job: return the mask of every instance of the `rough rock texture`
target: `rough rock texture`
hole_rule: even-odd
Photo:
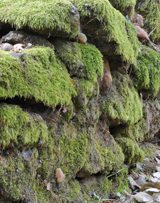
[[[12,45],[23,42],[25,49],[18,52],[0,50],[0,174],[0,202],[51,203],[97,203],[115,196],[116,192],[122,192],[128,188],[127,177],[128,171],[132,165],[144,159],[146,152],[141,143],[158,137],[160,130],[160,54],[147,46],[140,43],[130,19],[134,13],[137,7],[140,12],[139,3],[133,0],[124,1],[94,0],[63,0],[47,1],[37,0],[32,1],[26,0],[2,0],[0,4],[0,44],[6,42]],[[81,32],[87,36],[88,42],[82,45],[78,37]],[[57,171],[63,176],[60,181],[57,181]],[[155,9],[155,16],[159,16],[159,11]],[[157,41],[156,31],[152,37]],[[152,29],[152,25],[146,23],[149,29]],[[148,20],[149,11],[144,16]]]

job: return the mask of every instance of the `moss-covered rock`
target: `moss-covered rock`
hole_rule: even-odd
[[[21,200],[36,202],[36,201],[40,203],[45,203],[43,202],[49,203],[50,197],[50,195],[45,188],[45,186],[42,180],[41,181],[36,177],[37,173],[36,173],[38,166],[38,152],[36,149],[32,149],[32,152],[29,158],[29,161],[24,161],[24,159],[21,152],[11,153],[11,152],[6,156],[1,156],[0,180],[1,190],[3,194],[3,198],[6,203],[6,199],[13,201],[17,201]],[[0,199],[1,200],[2,196]]]
[[[156,41],[160,41],[160,22],[160,5],[159,1],[155,0],[138,0],[137,3],[136,9],[144,16],[145,20],[145,25],[149,30],[150,32],[153,31],[151,35],[151,38]]]
[[[108,121],[110,125],[119,125],[121,124],[126,125],[130,125],[136,123],[143,117],[142,108],[142,103],[140,98],[137,92],[132,83],[132,82],[127,75],[123,75],[119,73],[114,73],[113,78],[113,83],[109,93],[105,96],[101,98],[101,107],[102,117],[106,118]]]
[[[56,0],[52,1],[52,0],[43,1],[37,0],[32,1],[26,0],[5,0],[0,2],[0,21],[6,23],[10,24],[18,29],[28,28],[34,31],[42,34],[49,35],[75,38],[78,34],[80,29],[79,22],[79,15],[77,9],[73,6],[69,0],[61,0],[63,1]]]
[[[0,109],[0,118],[1,122],[0,135],[0,145],[3,149],[4,148],[8,146],[13,146],[15,143],[18,148],[25,145],[33,145],[39,142],[43,144],[47,143],[48,139],[48,130],[46,124],[43,120],[41,116],[37,114],[30,114],[26,112],[23,111],[20,107],[13,105],[1,104]]]
[[[1,72],[0,83],[0,98],[13,98],[16,96],[26,98],[24,99],[30,98],[34,98],[36,102],[41,102],[48,106],[55,106],[59,104],[62,105],[67,105],[71,103],[71,99],[73,95],[77,95],[72,81],[64,65],[56,58],[53,50],[49,48],[41,47],[36,47],[31,49],[26,50],[17,58],[13,57],[9,52],[0,51],[0,68]]]
[[[87,158],[83,167],[79,173],[78,172],[78,177],[84,177],[99,173],[99,172],[108,174],[111,171],[118,170],[123,165],[124,157],[124,156],[121,149],[114,140],[112,136],[107,132],[103,131],[103,127],[100,127],[96,126],[95,128],[91,128],[91,126],[88,130],[88,144],[89,142],[87,149]]]
[[[72,76],[89,80],[96,82],[98,78],[102,77],[103,69],[103,64],[102,55],[98,49],[93,45],[89,44],[84,45],[82,44],[70,42],[61,41],[57,41],[55,44],[55,50],[59,57],[61,59],[68,69],[71,76]]]
[[[72,0],[77,6],[79,11],[81,15],[82,26],[83,30],[87,35],[91,41],[91,42],[95,43],[98,48],[106,55],[118,56],[120,58],[124,61],[131,63],[135,63],[136,59],[139,49],[139,44],[137,38],[136,33],[132,26],[130,22],[128,22],[122,14],[114,8],[112,6],[108,0],[95,1],[89,0],[82,0],[80,1],[76,0]]]
[[[134,10],[136,3],[137,0],[109,0],[114,7],[119,10],[125,15],[132,16],[134,14]]]
[[[117,138],[118,137],[124,137],[129,138],[137,142],[142,141],[146,138],[146,134],[148,134],[148,128],[147,123],[145,119],[140,120],[139,122],[132,125],[126,126],[115,127],[112,133],[113,133],[113,136]]]
[[[129,138],[121,137],[122,138],[117,138],[116,140],[121,147],[123,151],[123,152],[125,155],[125,162],[130,164],[142,161],[144,158],[144,153],[142,149],[140,149],[140,148],[136,142]]]
[[[54,154],[53,159],[50,157],[52,159],[54,167],[53,166],[52,170],[60,167],[63,171],[66,176],[66,180],[68,180],[76,176],[77,172],[82,168],[86,159],[87,154],[86,154],[88,143],[87,137],[85,129],[81,127],[81,129],[75,125],[70,123],[64,122],[57,123],[59,122],[55,123],[50,123],[50,128],[49,126],[50,132],[51,140],[48,146],[48,150],[50,148],[52,152],[50,153]],[[47,154],[45,155],[42,151],[41,156],[47,159]],[[45,163],[51,165],[49,164],[51,163],[47,162]],[[43,167],[47,168],[45,165]]]
[[[144,46],[143,45],[141,52],[138,57],[138,61],[136,66],[134,66],[133,71],[134,75],[135,85],[139,90],[148,92],[149,95],[155,96],[159,93],[160,89],[160,79],[159,81],[160,75],[160,54],[157,52],[148,47]]]

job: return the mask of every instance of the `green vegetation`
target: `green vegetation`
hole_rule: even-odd
[[[149,27],[149,31],[153,31],[152,35],[151,33],[151,38],[156,41],[159,41],[160,39],[160,21],[160,5],[159,1],[155,0],[138,0],[137,5],[137,10],[144,16],[145,20],[145,24],[148,29]]]
[[[20,147],[23,145],[34,145],[34,144],[39,142],[40,141],[44,144],[46,144],[48,140],[48,130],[46,125],[40,115],[36,114],[30,114],[26,112],[25,112],[19,107],[14,105],[10,105],[2,104],[0,107],[0,118],[1,122],[0,135],[0,146],[3,148],[14,144],[19,145],[16,147]]]
[[[105,99],[102,100],[101,106],[102,116],[109,120],[108,121],[117,125],[121,124],[125,124],[130,125],[136,123],[143,117],[142,108],[142,103],[138,94],[136,90],[133,86],[132,82],[127,75],[123,75],[119,73],[115,73],[113,77],[113,82],[112,87],[109,94],[107,95]]]
[[[122,138],[117,138],[116,140],[121,147],[123,151],[123,152],[125,155],[125,162],[129,164],[135,163],[139,161],[139,162],[143,161],[144,157],[144,153],[142,149],[140,149],[140,148],[136,142],[129,138],[121,137]]]
[[[103,72],[103,64],[102,55],[98,49],[93,45],[88,44],[86,45],[81,44],[77,43],[67,42],[61,41],[57,41],[55,44],[55,50],[59,58],[61,59],[68,69],[70,74],[75,77],[81,78],[93,81],[97,81],[98,80],[96,79],[101,77]]]
[[[36,149],[33,149],[30,158],[28,162],[23,159],[21,152],[16,152],[18,153],[14,154],[13,153],[8,156],[2,157],[1,155],[0,179],[0,184],[4,195],[3,196],[7,199],[12,199],[13,201],[17,201],[27,199],[30,201],[36,202],[38,199],[38,202],[42,203],[47,202],[45,203],[49,203],[49,199],[50,195],[47,191],[44,186],[45,186],[43,182],[38,180],[36,176],[36,172],[38,167],[38,153]]]
[[[114,43],[116,55],[120,55],[124,61],[126,61],[130,63],[134,63],[136,62],[136,58],[138,54],[139,49],[139,45],[135,30],[131,29],[131,25],[120,12],[113,8],[111,4],[110,4],[108,0],[99,0],[95,1],[91,0],[74,0],[72,1],[76,4],[81,15],[82,20],[86,18],[87,19],[89,18],[88,22],[92,21],[94,19],[98,20],[100,25],[101,25],[101,33],[99,34],[104,33],[102,38],[105,38],[106,43],[109,42]],[[130,38],[131,34],[135,38]],[[114,55],[115,53],[111,54]],[[130,24],[129,26],[127,25]]]
[[[125,15],[127,15],[131,16],[134,12],[134,10],[136,3],[137,0],[109,0],[114,7],[119,10]]]
[[[79,31],[79,24],[77,16],[72,10],[74,10],[73,6],[69,0],[60,0],[62,1],[57,0],[51,1],[53,0],[48,0],[44,1],[40,0],[32,0],[34,1],[26,0],[2,0],[0,3],[0,21],[3,22],[10,24],[14,26],[18,29],[22,29],[27,27],[33,31],[47,35],[54,35],[59,37],[61,32],[61,34],[65,37],[70,36],[68,37],[74,38],[78,35]]]
[[[141,52],[138,57],[137,67],[136,65],[133,70],[134,72],[135,78],[135,86],[140,90],[144,90],[146,91],[153,96],[155,96],[159,93],[160,89],[160,79],[159,81],[160,75],[160,54],[148,47],[144,46],[142,46],[142,48]]]
[[[70,77],[66,69],[62,63],[56,59],[53,49],[42,47],[36,47],[31,49],[25,50],[24,54],[18,59],[11,56],[8,52],[0,51],[0,68],[1,72],[0,83],[0,98],[12,98],[16,96],[27,98],[34,98],[37,102],[41,102],[48,106],[54,107],[59,104],[64,105],[69,105],[71,102],[71,98],[77,94],[74,88],[73,82]]]

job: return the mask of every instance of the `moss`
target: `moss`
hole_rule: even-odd
[[[115,127],[114,130],[114,137],[124,137],[129,138],[138,142],[143,141],[146,137],[147,132],[148,134],[148,127],[145,119],[140,120],[139,122],[132,125],[126,126]]]
[[[119,10],[125,15],[131,15],[133,14],[136,3],[137,0],[109,0],[114,7]]]
[[[107,174],[111,171],[114,170],[118,170],[122,165],[124,161],[124,157],[123,153],[121,149],[114,140],[110,137],[110,145],[105,144],[100,142],[101,141],[93,136],[91,140],[89,141],[90,145],[88,146],[87,155],[87,159],[83,168],[83,170],[90,174],[95,174],[101,171],[102,172]]]
[[[53,0],[42,1],[36,0],[32,1],[26,0],[5,0],[0,2],[0,21],[6,23],[10,24],[14,26],[18,29],[22,29],[27,27],[32,30],[36,32],[48,35],[64,35],[65,37],[69,36],[73,38],[74,37],[79,33],[79,21],[78,23],[79,18],[78,14],[76,11],[75,7],[67,0],[63,0],[61,1],[57,0],[51,1]]]
[[[139,96],[131,81],[127,75],[123,75],[119,73],[114,73],[113,79],[113,83],[111,89],[109,93],[106,97],[102,98],[101,107],[102,116],[106,118],[107,118],[108,122],[115,125],[123,124],[130,125],[136,123],[143,117],[142,108],[142,104]]]
[[[101,26],[101,30],[99,34],[100,36],[103,32],[102,39],[105,40],[106,46],[108,42],[114,43],[115,49],[115,55],[120,55],[123,60],[128,62],[130,63],[134,63],[136,62],[136,58],[139,50],[139,45],[135,30],[133,29],[128,29],[126,26],[126,22],[127,22],[125,18],[122,14],[112,7],[108,0],[98,0],[100,1],[84,0],[79,1],[77,0],[73,0],[77,6],[79,10],[81,15],[81,19],[87,18],[88,20],[86,24],[93,21],[93,19],[94,19],[98,20],[98,24]],[[134,39],[130,37],[130,32],[132,32],[134,36],[135,35]],[[95,31],[93,34],[96,35]],[[111,54],[114,55],[114,53]],[[98,37],[97,40],[99,39]]]
[[[98,49],[93,45],[89,44],[85,45],[82,44],[69,42],[58,41],[55,43],[56,51],[59,57],[64,63],[67,67],[71,75],[72,76],[89,80],[96,82],[95,81],[102,76],[103,72],[103,64],[102,55]]]
[[[151,38],[156,41],[159,41],[160,39],[160,34],[159,36],[160,30],[160,5],[158,1],[156,0],[138,0],[136,8],[144,17],[145,19],[145,26],[148,27],[150,32],[153,31],[151,35]]]
[[[95,104],[96,106],[96,98],[98,97],[99,93],[99,87],[96,82],[94,82],[90,80],[78,79],[73,80],[75,81],[77,93],[77,98],[76,96],[74,104],[77,110],[78,108],[79,110],[87,112],[87,108],[89,108],[89,104],[93,97]],[[92,106],[93,108],[93,103]]]
[[[39,115],[35,114],[31,114],[31,115],[28,113],[23,111],[20,107],[13,105],[9,105],[1,104],[0,109],[0,118],[1,122],[0,137],[0,143],[1,147],[6,147],[10,145],[17,144],[18,146],[19,147],[23,145],[34,145],[35,143],[42,142],[44,145],[48,140],[48,130],[46,125],[42,118]]]
[[[53,157],[54,159],[53,161],[55,165],[54,166],[55,169],[59,167],[60,167],[66,176],[67,180],[71,178],[76,176],[77,172],[83,167],[84,163],[86,160],[86,152],[88,143],[86,133],[82,126],[80,131],[74,124],[68,124],[67,122],[63,122],[60,124],[58,124],[58,130],[57,128],[57,124],[55,124],[55,127],[51,126],[50,131],[53,140],[51,143],[51,145],[49,144],[50,149],[52,150],[55,156]]]
[[[141,52],[138,57],[138,61],[137,66],[134,67],[133,72],[135,76],[135,84],[138,89],[143,91],[144,90],[146,91],[153,96],[155,96],[159,93],[160,89],[160,79],[159,81],[160,75],[160,54],[148,47],[144,46],[143,45]]]
[[[36,47],[25,51],[19,59],[15,58],[11,56],[7,52],[0,51],[0,67],[1,71],[0,84],[0,98],[12,98],[16,96],[27,98],[34,98],[37,102],[41,102],[49,106],[55,106],[59,104],[64,105],[68,105],[71,101],[71,97],[77,93],[74,88],[73,83],[68,73],[63,64],[58,61],[55,56],[53,50],[49,48],[40,47]]]
[[[113,186],[112,194],[114,195],[116,193],[124,193],[122,192],[127,191],[129,190],[128,179],[126,178],[128,175],[128,167],[124,166],[123,166],[116,175],[114,179],[113,177],[112,183],[113,181],[113,185],[112,188]],[[114,190],[114,194],[113,192]]]
[[[23,159],[22,154],[18,152],[14,154],[10,154],[10,156],[4,157],[4,161],[0,169],[0,185],[4,195],[6,199],[10,199],[13,201],[25,200],[42,203],[43,202],[49,203],[50,194],[44,189],[43,183],[39,182],[39,181],[36,177],[36,171],[38,166],[37,157],[37,150],[32,150],[32,154],[29,162],[25,162]]]
[[[125,162],[130,164],[143,161],[144,157],[144,153],[142,149],[141,150],[137,143],[129,138],[121,137],[122,138],[117,138],[116,140],[121,147],[125,156]]]

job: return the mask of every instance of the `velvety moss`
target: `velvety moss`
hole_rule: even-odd
[[[22,29],[27,27],[33,31],[48,35],[62,35],[66,36],[67,35],[71,37],[76,37],[79,32],[79,17],[78,13],[75,8],[71,3],[69,0],[60,0],[62,1],[57,0],[51,1],[53,0],[40,1],[42,0],[32,0],[34,1],[26,0],[4,0],[0,2],[0,21],[11,25],[16,27],[18,29]]]
[[[74,79],[77,92],[77,97],[75,98],[75,102],[74,102],[76,109],[83,110],[87,111],[88,106],[89,108],[89,103],[93,97],[95,103],[96,103],[96,99],[99,94],[99,85],[98,87],[97,82],[94,82],[90,80],[78,79]]]
[[[87,172],[89,174],[95,174],[101,171],[102,171],[107,174],[108,173],[113,170],[118,170],[122,165],[124,160],[124,156],[122,151],[118,144],[110,137],[110,139],[109,137],[111,144],[109,145],[108,146],[101,143],[100,140],[97,139],[93,136],[92,140],[89,141],[90,145],[88,146],[87,153],[87,159],[83,168],[83,170]]]
[[[132,15],[134,11],[134,8],[136,4],[136,0],[109,0],[114,7],[119,10],[125,15]]]
[[[32,153],[30,157],[29,161],[24,161],[23,157],[21,152],[16,153],[16,154],[5,157],[1,157],[0,177],[0,181],[1,189],[6,199],[10,199],[13,201],[20,201],[27,200],[33,202],[37,202],[42,203],[44,202],[49,203],[50,194],[47,191],[44,186],[43,181],[39,181],[36,176],[36,171],[38,167],[38,162],[37,158],[38,154],[36,149],[31,151],[33,152]]]
[[[121,137],[122,138],[117,138],[116,140],[121,147],[125,156],[125,162],[130,164],[133,163],[139,162],[143,161],[144,157],[144,153],[142,149],[140,149],[140,148],[136,142],[129,138]]]
[[[138,57],[138,61],[136,66],[134,67],[133,72],[135,76],[135,84],[138,89],[148,91],[148,93],[154,96],[155,96],[159,93],[160,89],[160,54],[155,51],[149,47],[143,46],[141,52]]]
[[[160,6],[159,1],[155,0],[138,0],[137,4],[137,8],[136,9],[144,16],[145,20],[145,26],[150,29],[149,30],[150,32],[153,31],[151,35],[151,38],[154,40],[159,41],[160,39],[160,21]]]
[[[122,137],[131,138],[133,140],[138,141],[142,141],[144,140],[146,135],[148,132],[148,128],[147,123],[145,119],[140,120],[138,123],[132,125],[126,126],[115,127],[114,130],[114,137]]]
[[[56,58],[52,49],[43,47],[36,47],[31,49],[25,50],[20,58],[15,58],[8,53],[9,52],[0,51],[0,67],[1,71],[0,86],[0,98],[12,98],[16,96],[27,98],[34,98],[37,102],[41,102],[49,106],[55,106],[58,104],[64,105],[64,104],[68,105],[71,101],[71,97],[76,94],[73,83],[68,73],[63,64],[59,62]]]
[[[77,127],[70,123],[70,125],[66,122],[63,123],[58,125],[58,130],[56,125],[54,128],[53,125],[50,129],[51,137],[52,135],[53,142],[51,142],[51,146],[49,143],[49,147],[52,149],[55,156],[55,161],[54,159],[55,166],[53,167],[60,167],[63,171],[66,176],[67,180],[71,178],[76,176],[77,172],[83,167],[84,163],[86,160],[86,152],[88,144],[87,136],[85,131],[81,128],[81,130],[78,130]]]
[[[102,98],[101,107],[102,116],[106,118],[107,118],[108,122],[115,125],[124,124],[130,125],[136,123],[143,117],[142,108],[142,103],[137,91],[136,90],[133,85],[132,82],[127,75],[123,75],[119,73],[114,73],[113,79],[113,83],[111,88],[110,91],[106,97]]]
[[[71,75],[71,76],[75,76],[79,78],[87,79],[93,81],[95,81],[102,76],[103,72],[103,64],[102,55],[98,49],[93,45],[89,44],[83,45],[83,44],[68,42],[58,41],[55,43],[56,51],[59,57],[64,63],[67,67]]]
[[[18,146],[25,145],[32,145],[39,142],[40,140],[44,145],[48,140],[48,130],[46,125],[42,118],[37,114],[30,114],[26,112],[23,111],[20,107],[13,105],[9,105],[1,104],[0,109],[0,118],[1,122],[0,135],[0,143],[1,147],[5,147],[9,145],[17,144]]]
[[[128,62],[130,63],[134,63],[136,62],[136,58],[139,50],[139,45],[138,41],[136,37],[136,33],[134,29],[127,29],[126,26],[126,20],[124,16],[118,11],[114,8],[112,6],[108,0],[99,0],[95,1],[91,0],[73,0],[77,6],[81,14],[81,18],[89,18],[88,22],[92,21],[93,19],[97,19],[102,28],[103,38],[106,38],[106,41],[109,42],[114,43],[116,54],[121,56],[123,60]],[[130,32],[132,32],[135,36],[134,41],[130,36]]]

